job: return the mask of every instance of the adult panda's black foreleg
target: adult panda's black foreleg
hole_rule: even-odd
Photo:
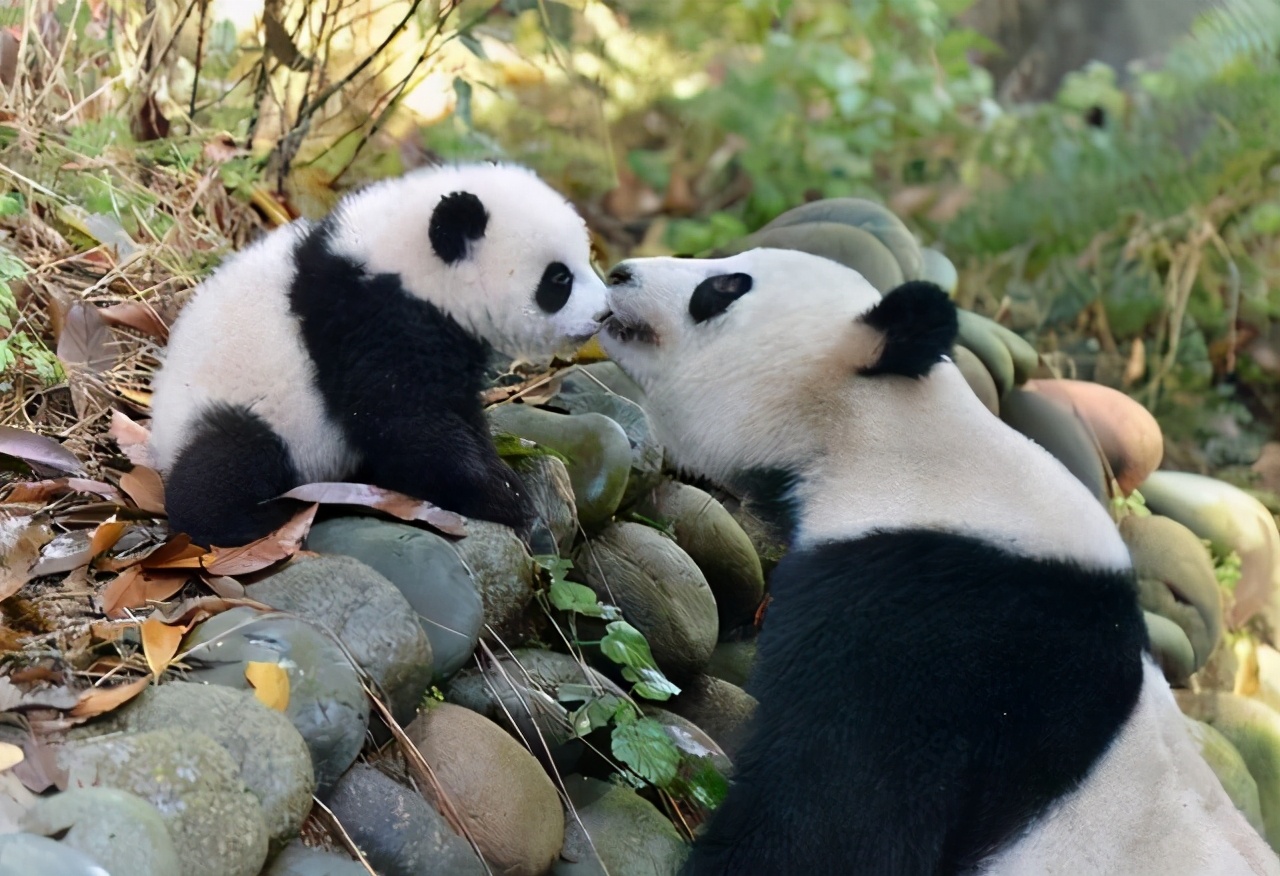
[[[465,516],[504,524],[528,536],[536,514],[522,479],[500,458],[488,433],[452,411],[438,411],[426,416],[396,415],[379,417],[375,427],[351,432],[365,460],[359,477],[377,485],[422,499]]]
[[[266,535],[286,522],[301,505],[287,500],[270,501],[300,483],[283,440],[262,418],[241,406],[220,405],[202,412],[166,478],[166,507],[171,531],[187,533],[195,544],[229,546],[244,544]]]

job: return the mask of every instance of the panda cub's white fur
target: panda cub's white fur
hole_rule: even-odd
[[[695,846],[686,869],[693,874],[843,873],[934,876],[977,873],[993,876],[1152,874],[1280,874],[1280,861],[1232,804],[1194,746],[1164,678],[1150,658],[1128,553],[1105,509],[1055,458],[990,414],[946,356],[956,336],[955,307],[937,287],[911,282],[882,297],[861,275],[834,262],[794,251],[760,249],[717,260],[635,259],[614,267],[604,348],[644,389],[655,428],[671,459],[686,470],[734,489],[781,483],[794,520],[792,549],[776,570],[750,687],[760,702],[728,796]]]
[[[357,478],[465,513],[527,530],[534,524],[532,507],[515,474],[501,462],[489,439],[478,397],[490,349],[530,362],[543,362],[594,335],[603,314],[605,289],[592,264],[588,233],[583,220],[565,199],[523,167],[486,164],[421,169],[348,195],[323,222],[296,221],[230,258],[198,288],[175,324],[153,394],[152,451],[165,478],[171,526],[201,543],[235,544],[260,536],[287,519],[292,507],[273,498],[303,483]]]

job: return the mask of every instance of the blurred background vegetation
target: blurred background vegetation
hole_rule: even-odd
[[[70,434],[121,400],[146,413],[146,378],[164,334],[136,323],[138,344],[99,374],[82,338],[65,341],[68,300],[141,304],[166,323],[190,287],[226,250],[293,216],[323,213],[351,185],[440,159],[501,157],[529,164],[576,201],[599,237],[602,265],[630,254],[696,252],[739,236],[807,199],[852,194],[883,201],[960,268],[960,301],[1032,339],[1061,372],[1123,388],[1155,410],[1167,434],[1167,462],[1257,487],[1256,460],[1280,421],[1280,0],[746,0],[736,3],[672,0],[1,0],[0,13],[0,333],[4,419]]]

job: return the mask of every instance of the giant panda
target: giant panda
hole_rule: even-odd
[[[565,199],[523,167],[495,164],[424,168],[350,194],[321,222],[296,221],[230,258],[200,286],[178,317],[153,388],[151,452],[165,478],[169,525],[201,544],[240,544],[266,534],[289,518],[290,506],[270,500],[303,483],[353,479],[412,495],[468,516],[529,530],[533,508],[516,474],[497,456],[483,418],[479,393],[491,349],[535,363],[582,342],[595,334],[604,310],[605,285],[592,266],[588,233],[581,217]]]
[[[686,866],[689,874],[795,874],[1151,876],[1280,873],[1280,862],[1233,805],[1191,741],[1168,686],[1150,656],[1129,555],[1103,505],[1051,455],[989,413],[947,356],[957,333],[955,307],[938,287],[909,281],[882,297],[860,274],[835,262],[795,251],[757,249],[722,259],[635,259],[613,268],[603,348],[645,391],[657,434],[679,468],[727,486],[777,485],[794,523],[790,551],[774,571],[750,689],[759,702],[727,796],[695,843]]]

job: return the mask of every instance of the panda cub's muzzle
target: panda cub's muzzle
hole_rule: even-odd
[[[610,338],[621,343],[636,343],[657,344],[657,334],[647,322],[628,310],[621,296],[615,294],[614,289],[630,289],[634,295],[636,285],[634,274],[624,263],[613,268],[608,274],[607,281],[609,292],[607,299],[608,311],[603,322],[603,329]]]

